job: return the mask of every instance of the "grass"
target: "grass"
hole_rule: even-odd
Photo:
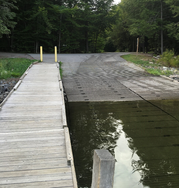
[[[5,59],[0,59],[0,79],[6,79],[14,77],[19,77],[23,75],[23,74],[30,65],[31,64],[35,61],[33,60],[22,58],[3,58]]]
[[[60,60],[59,64],[60,66],[59,65],[60,73],[61,79],[63,75],[62,64],[63,64]]]
[[[128,54],[130,55],[126,55],[120,56],[123,58],[128,61],[140,66],[142,68],[147,72],[153,75],[164,75],[168,76],[172,74],[174,72],[167,70],[165,71],[161,69],[163,65],[159,63],[154,59],[153,58],[152,56],[142,55],[134,55]]]

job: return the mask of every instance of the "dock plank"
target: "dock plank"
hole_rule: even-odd
[[[63,128],[64,116],[64,104],[63,94],[59,87],[59,71],[55,63],[40,63],[39,64],[33,65],[18,87],[16,91],[15,90],[2,107],[0,111],[0,151],[1,149],[0,158],[0,187],[7,188],[35,188],[66,187],[70,188],[75,187],[74,182],[74,173],[72,167],[67,164],[67,159],[65,137],[65,133]]]

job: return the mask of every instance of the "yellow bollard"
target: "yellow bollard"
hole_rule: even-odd
[[[57,62],[57,46],[55,46],[55,62]]]
[[[43,48],[44,47],[40,46],[40,55],[41,63],[43,60]]]

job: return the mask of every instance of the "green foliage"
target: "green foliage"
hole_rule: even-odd
[[[63,73],[62,64],[64,64],[60,61],[59,63],[59,67],[61,79],[63,77]]]
[[[154,75],[158,76],[163,74],[161,70],[159,69],[146,68],[145,70],[149,73],[153,75]]]
[[[148,60],[143,60],[142,58],[144,57],[140,55],[134,55],[128,54],[130,55],[126,55],[120,56],[126,60],[134,63],[140,65],[144,67],[147,66],[156,66],[152,64],[151,63],[150,65]]]
[[[160,0],[162,1],[155,0],[151,1],[141,0],[122,0],[122,2],[117,5],[115,11],[118,12],[118,16],[117,23],[113,27],[112,32],[109,32],[109,36],[112,40],[114,45],[116,45],[119,51],[136,51],[136,40],[138,37],[140,38],[139,51],[140,52],[154,51],[157,54],[161,52],[161,28],[163,31],[163,38],[164,48],[173,49],[174,47],[175,54],[179,52],[179,8],[179,1],[173,0]],[[163,7],[163,19],[161,19],[161,7]]]
[[[32,60],[21,58],[7,58],[3,59],[0,59],[0,79],[6,79],[12,77],[20,77],[26,70],[33,61],[34,63],[34,60]]]
[[[165,71],[161,69],[161,65],[160,64],[156,62],[151,58],[141,55],[134,55],[128,54],[130,55],[123,55],[122,58],[124,58],[126,60],[138,65],[142,68],[147,72],[150,74],[155,75],[164,75],[168,76],[172,74],[173,74],[173,72],[168,70]],[[152,61],[153,60],[153,64],[149,63],[149,59],[151,63]]]
[[[173,72],[168,70],[164,71],[160,70],[162,69],[156,68],[146,68],[145,70],[149,73],[153,75],[160,76],[158,75],[163,75],[168,76],[173,74]]]
[[[66,53],[93,52],[102,52],[105,46],[105,51],[114,51],[117,46],[118,51],[136,51],[136,38],[139,37],[140,39],[139,51],[152,51],[157,54],[160,53],[160,38],[161,29],[163,29],[164,37],[164,48],[174,49],[175,54],[179,54],[179,1],[175,0],[155,0],[151,1],[141,0],[123,0],[118,5],[112,6],[112,0],[78,0],[80,1],[74,0],[33,0],[29,1],[19,0],[0,0],[0,38],[3,34],[3,38],[0,41],[0,51],[31,52],[39,53],[39,46],[43,46],[45,52],[52,53],[54,46],[58,46],[59,52]],[[163,20],[161,20],[161,4],[163,7]],[[175,66],[176,62],[170,63]]]
[[[16,11],[17,17],[17,24],[13,31],[12,35],[8,37],[8,38],[4,36],[3,41],[3,45],[0,41],[0,51],[10,49],[17,52],[39,52],[39,46],[44,46],[44,51],[48,53],[53,51],[54,46],[58,46],[59,51],[64,53],[89,52],[87,51],[95,52],[99,52],[104,49],[105,41],[105,33],[106,29],[111,27],[111,24],[115,21],[114,17],[115,15],[112,10],[111,7],[112,0],[107,0],[103,1],[99,0],[88,0],[90,1],[82,0],[78,1],[74,0],[68,0],[64,1],[60,0],[32,0],[30,1],[18,0],[17,3],[18,10]]]
[[[170,66],[171,58],[172,60],[174,56],[174,52],[172,50],[168,50],[166,51],[165,51],[159,60],[160,63],[161,61],[164,65],[169,66]]]
[[[170,22],[167,23],[165,27],[167,29],[168,33],[168,34],[171,38],[175,38],[178,42],[179,40],[179,26],[178,28],[179,24],[179,1],[173,0],[166,0],[166,3],[169,5],[172,12],[172,16],[170,18]]]
[[[105,45],[104,50],[107,52],[115,52],[117,49],[112,40],[111,39],[110,37]]]
[[[16,15],[15,13],[10,10],[15,9],[17,9],[17,7],[13,4],[17,2],[14,0],[0,0],[0,38],[1,38],[3,34],[10,34],[10,29],[14,27],[16,23],[17,22],[13,21],[13,19]]]
[[[174,51],[172,50],[166,50],[163,54],[159,60],[159,62],[167,66],[175,67],[179,67],[179,56],[174,56]]]
[[[118,17],[117,23],[114,26],[113,24],[112,32],[109,33],[109,37],[108,41],[112,42],[114,46],[116,46],[119,51],[133,51],[132,46],[133,37],[131,37],[129,32],[128,23],[129,21],[127,12],[124,9],[122,4],[118,5],[113,8],[116,13]]]

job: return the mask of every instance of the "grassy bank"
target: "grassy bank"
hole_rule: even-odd
[[[23,75],[23,74],[30,65],[30,64],[34,62],[34,60],[27,59],[23,58],[3,58],[5,59],[0,59],[0,79],[7,79],[13,77],[19,77]]]
[[[59,63],[59,67],[61,79],[63,77],[63,73],[62,64],[64,64],[60,61]]]
[[[169,70],[163,70],[163,66],[164,66],[160,61],[155,59],[151,56],[145,55],[139,54],[141,55],[134,55],[128,54],[130,55],[126,55],[120,56],[123,58],[128,61],[133,63],[139,66],[145,70],[147,72],[153,75],[164,75],[168,76],[172,74],[173,74],[173,72]]]

